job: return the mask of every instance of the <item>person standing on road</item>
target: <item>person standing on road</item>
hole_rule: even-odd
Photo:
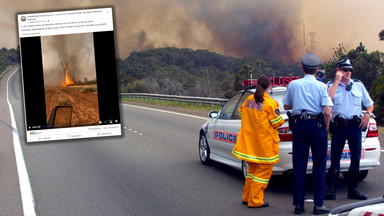
[[[332,135],[331,146],[331,165],[328,174],[327,185],[325,195],[325,199],[330,200],[336,200],[336,182],[338,178],[340,170],[340,162],[341,156],[346,140],[348,140],[348,145],[350,150],[351,162],[348,172],[349,181],[348,186],[348,198],[351,199],[366,200],[367,196],[361,193],[357,187],[359,179],[361,151],[362,131],[366,129],[369,122],[370,118],[375,116],[372,113],[374,107],[374,103],[370,97],[363,83],[356,79],[351,79],[351,75],[353,68],[353,64],[349,57],[336,62],[337,72],[335,78],[335,80],[328,83],[330,97],[332,98],[334,105],[332,112],[332,118],[333,118],[331,130]],[[366,108],[366,113],[362,115],[362,103]]]
[[[331,107],[333,104],[328,93],[327,85],[316,80],[315,73],[319,70],[320,60],[317,56],[311,53],[307,53],[302,56],[301,60],[304,77],[293,81],[288,85],[287,90],[283,98],[284,110],[293,110],[288,114],[290,118],[289,122],[293,137],[293,205],[295,206],[294,213],[299,214],[304,213],[305,181],[310,147],[312,152],[313,166],[314,196],[314,203],[313,214],[324,214],[331,210],[323,205],[326,167],[327,141],[327,131],[329,127],[329,123],[331,118]]]
[[[280,141],[277,130],[285,121],[280,114],[278,103],[267,94],[271,87],[271,80],[266,76],[260,76],[257,81],[256,92],[252,95],[248,96],[244,102],[239,108],[239,112],[241,116],[241,126],[237,141],[232,152],[233,156],[243,161],[247,161],[249,166],[246,177],[245,184],[243,190],[243,204],[251,208],[269,207],[268,203],[264,201],[264,191],[267,186],[272,173],[273,164],[279,162],[279,146],[278,142]]]

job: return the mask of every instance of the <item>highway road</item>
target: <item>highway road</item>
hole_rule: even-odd
[[[205,120],[200,117],[187,116],[174,113],[120,104],[123,127],[123,136],[115,137],[32,143],[25,143],[25,134],[20,72],[16,72],[9,80],[9,96],[15,114],[18,132],[35,204],[34,212],[38,215],[77,215],[197,215],[293,215],[291,184],[287,176],[273,176],[265,193],[265,201],[270,202],[270,208],[250,209],[241,204],[242,189],[244,181],[241,172],[217,163],[210,166],[204,166],[200,163],[198,155],[198,130]],[[1,81],[0,122],[0,215],[23,215],[20,193],[14,155],[12,136],[12,129],[6,97],[5,84],[11,73],[7,73]],[[380,166],[370,172],[366,179],[359,186],[370,198],[382,196],[384,192],[384,167]],[[333,207],[352,202],[346,198],[347,184],[341,180],[336,201],[326,201],[325,205]],[[312,181],[309,179],[307,186],[307,215],[312,215]]]

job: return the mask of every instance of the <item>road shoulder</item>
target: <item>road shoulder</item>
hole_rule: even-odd
[[[13,142],[12,129],[9,107],[7,101],[7,90],[6,92],[7,82],[8,78],[14,70],[12,67],[8,72],[3,75],[0,82],[0,148],[0,195],[0,207],[2,215],[23,215],[22,204],[20,194],[20,190],[15,155]]]

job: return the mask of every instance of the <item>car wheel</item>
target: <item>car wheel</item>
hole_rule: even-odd
[[[367,177],[369,170],[360,170],[359,179],[359,181],[362,181]],[[344,179],[348,181],[349,176],[348,173],[349,172],[342,172],[342,174],[344,178]]]
[[[246,178],[247,174],[247,169],[248,171],[249,166],[247,161],[242,161],[242,168],[241,166],[244,178]]]
[[[203,165],[209,165],[211,161],[210,158],[210,149],[207,140],[206,136],[202,133],[200,134],[199,145],[199,157]]]

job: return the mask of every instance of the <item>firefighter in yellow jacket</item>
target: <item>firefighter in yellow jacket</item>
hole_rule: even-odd
[[[235,157],[248,162],[249,166],[243,191],[243,204],[251,208],[269,207],[268,203],[264,201],[264,191],[267,186],[272,173],[273,165],[279,161],[279,143],[280,139],[278,135],[277,128],[283,124],[284,120],[280,114],[278,103],[267,94],[271,87],[271,80],[266,76],[262,76],[258,78],[258,83],[255,94],[249,96],[239,108],[239,112],[241,116],[241,126],[237,141],[232,153]]]

